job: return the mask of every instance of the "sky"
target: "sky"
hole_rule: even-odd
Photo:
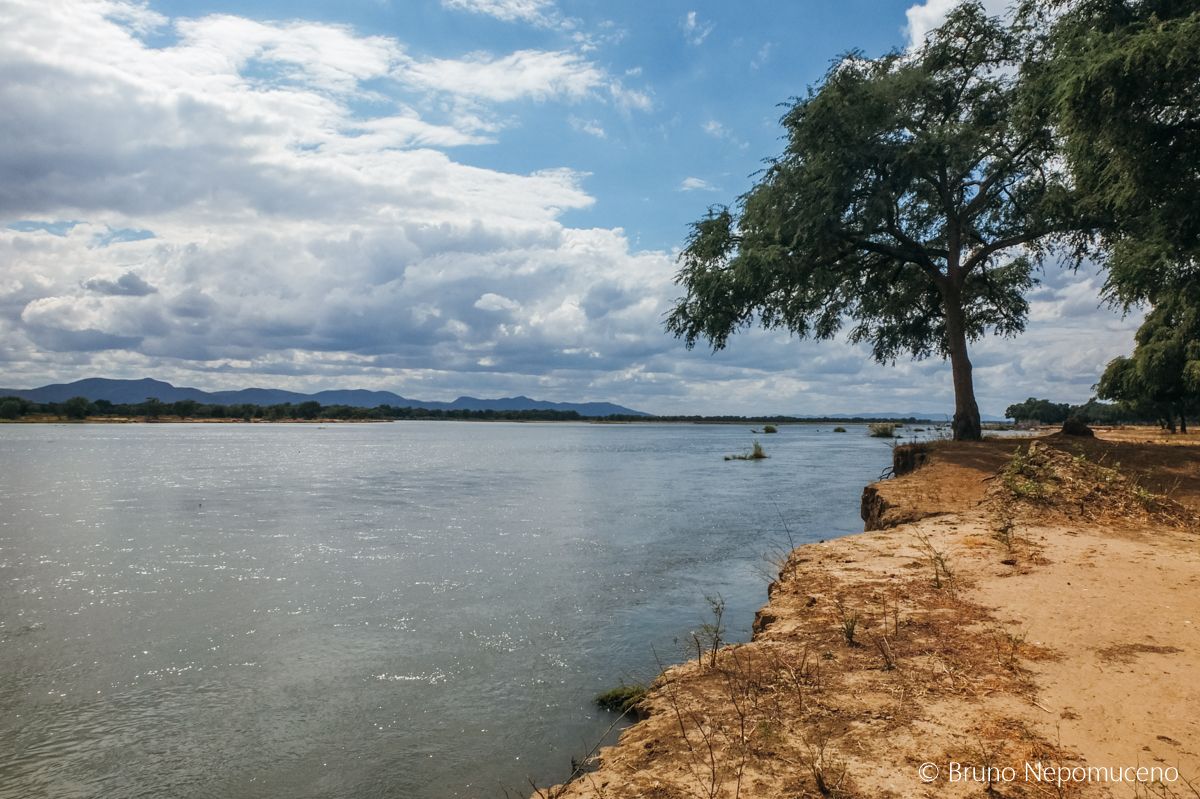
[[[653,413],[953,412],[949,367],[938,359],[882,365],[843,340],[811,342],[756,330],[736,335],[723,352],[686,348],[663,330],[663,317],[682,290],[672,282],[688,224],[749,189],[762,162],[781,151],[780,104],[807,92],[837,56],[855,49],[873,56],[917,42],[953,4],[841,0],[746,0],[740,3],[541,0],[414,0],[130,2],[120,0],[0,0],[0,386],[23,388],[93,376],[159,379],[210,390],[265,386],[307,391],[335,388],[382,389],[425,400],[521,394],[558,401],[608,400]],[[1101,275],[1049,268],[1031,295],[1031,324],[1019,340],[988,338],[972,350],[979,406],[991,415],[1030,395],[1084,402],[1107,360],[1130,351],[1139,316],[1123,317],[1097,301]]]

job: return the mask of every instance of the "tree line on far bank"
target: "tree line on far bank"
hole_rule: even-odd
[[[1083,404],[1057,403],[1050,400],[1031,397],[1024,401],[1007,406],[1005,417],[1017,423],[1035,423],[1049,425],[1060,425],[1073,418],[1088,424],[1112,425],[1129,424],[1158,424],[1165,427],[1166,421],[1151,409],[1120,403],[1104,403],[1094,398]]]
[[[366,421],[423,420],[652,422],[670,422],[720,424],[784,424],[793,423],[862,424],[880,420],[876,417],[800,417],[781,415],[755,416],[722,415],[714,416],[688,415],[654,416],[616,414],[602,417],[585,417],[574,411],[546,410],[497,410],[429,409],[383,405],[371,408],[342,405],[323,405],[316,401],[270,405],[242,404],[206,404],[191,400],[166,403],[154,398],[140,403],[115,403],[105,400],[92,401],[80,396],[58,403],[38,403],[12,396],[0,398],[0,420],[52,417],[79,421],[90,418],[135,419],[199,419],[257,421],[312,421],[319,420]],[[896,417],[887,421],[911,424],[931,421],[914,417]]]
[[[115,403],[105,400],[91,401],[84,397],[75,397],[60,403],[36,403],[16,397],[0,397],[0,419],[17,419],[29,416],[50,416],[75,420],[97,417],[155,419],[161,418],[260,421],[318,420],[323,419],[347,421],[441,420],[577,421],[585,419],[578,412],[545,409],[514,410],[428,409],[382,405],[372,408],[341,405],[324,405],[315,401],[271,405],[237,404],[206,404],[191,400],[166,403],[154,398],[140,403]]]

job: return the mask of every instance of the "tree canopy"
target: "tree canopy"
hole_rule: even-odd
[[[1077,188],[1077,211],[1099,232],[1108,274],[1107,295],[1126,306],[1145,300],[1153,301],[1170,286],[1200,279],[1200,106],[1200,8],[1194,0],[1028,0],[1021,15],[1036,29],[1048,31],[1038,55],[1026,61],[1026,83],[1040,88],[1062,142],[1063,154]],[[1081,251],[1092,242],[1081,237]]]
[[[954,435],[961,439],[980,438],[981,430],[967,345],[989,331],[1010,336],[1022,332],[1028,309],[1024,294],[1035,282],[1033,269],[1058,231],[1066,193],[1063,177],[1051,167],[1054,142],[1044,114],[1026,99],[1017,77],[1025,42],[1015,30],[986,15],[977,3],[960,5],[915,54],[895,53],[872,59],[854,52],[839,60],[808,95],[795,101],[781,120],[788,138],[784,153],[767,164],[756,185],[731,208],[715,207],[691,227],[676,281],[686,290],[667,319],[667,328],[691,347],[701,338],[720,350],[733,334],[752,325],[785,329],[800,337],[832,338],[849,322],[849,341],[867,343],[877,361],[938,355],[951,360],[955,394]]]
[[[1116,358],[1108,364],[1097,387],[1100,398],[1120,401],[1125,406],[1140,411],[1142,415],[1155,416],[1174,431],[1177,418],[1186,432],[1186,417],[1200,412],[1200,289],[1194,288],[1161,299],[1147,316],[1135,337],[1135,347],[1131,356]]]
[[[1065,421],[1071,415],[1072,407],[1067,403],[1055,403],[1049,400],[1030,397],[1023,402],[1010,405],[1005,412],[1005,417],[1019,422],[1024,421],[1034,421],[1045,424],[1059,424]]]

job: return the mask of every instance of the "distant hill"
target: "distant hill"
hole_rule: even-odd
[[[235,391],[208,392],[195,388],[174,386],[169,383],[152,379],[130,380],[90,378],[69,383],[48,385],[32,389],[0,389],[0,396],[14,396],[40,403],[63,402],[73,397],[82,396],[92,401],[105,400],[118,404],[139,403],[152,397],[166,403],[188,400],[209,404],[242,404],[269,405],[315,401],[325,405],[343,405],[369,408],[385,405],[433,410],[547,410],[574,411],[585,417],[620,415],[649,416],[643,412],[606,402],[569,403],[537,400],[522,396],[493,399],[485,399],[463,396],[449,402],[414,400],[386,391],[352,390],[330,390],[307,394],[278,389],[248,388]]]

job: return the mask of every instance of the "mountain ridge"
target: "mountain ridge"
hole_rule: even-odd
[[[179,387],[153,378],[131,379],[116,379],[93,377],[67,383],[51,384],[31,389],[0,388],[0,396],[13,396],[39,403],[62,402],[76,396],[82,396],[92,401],[105,400],[115,403],[139,403],[152,398],[165,402],[192,400],[207,404],[244,404],[267,405],[316,401],[324,405],[344,405],[367,408],[385,404],[397,407],[410,407],[428,410],[547,410],[574,411],[583,416],[633,415],[646,417],[650,414],[608,402],[555,402],[524,397],[479,398],[463,395],[450,402],[414,400],[388,391],[375,391],[363,389],[333,389],[308,394],[280,389],[253,387],[230,391],[211,392],[191,387]]]

